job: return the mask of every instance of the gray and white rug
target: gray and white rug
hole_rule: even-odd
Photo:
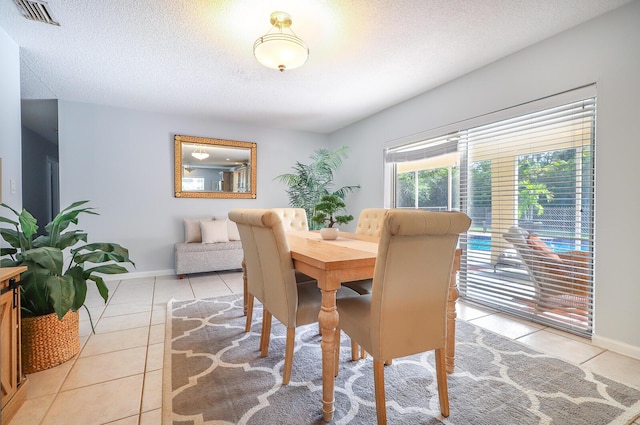
[[[317,323],[297,329],[293,370],[290,385],[281,386],[285,338],[285,328],[274,318],[269,356],[261,359],[258,347],[262,313],[258,304],[252,331],[245,334],[241,295],[224,297],[170,302],[168,307],[163,404],[163,425],[254,424],[323,424],[321,409],[321,354]],[[580,367],[538,352],[518,343],[463,321],[457,321],[456,371],[448,376],[451,415],[447,419],[440,416],[435,376],[433,352],[397,359],[385,369],[388,424],[456,424],[460,425],[537,424],[577,425],[628,424],[640,411],[640,390],[592,373]],[[351,361],[349,339],[342,335],[340,371],[335,383],[335,406],[334,423],[360,425],[376,423],[371,358],[355,362]]]

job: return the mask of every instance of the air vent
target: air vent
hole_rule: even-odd
[[[25,18],[39,22],[45,23],[57,26],[61,26],[53,17],[47,6],[47,1],[31,0],[13,0]]]

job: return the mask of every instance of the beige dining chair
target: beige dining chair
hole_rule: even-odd
[[[443,416],[449,416],[449,405],[445,364],[446,310],[450,276],[452,271],[459,234],[467,231],[471,222],[469,216],[459,212],[430,212],[415,210],[390,210],[386,215],[381,233],[372,286],[372,293],[338,300],[339,326],[336,337],[339,343],[340,329],[366,350],[373,358],[375,395],[378,424],[386,424],[386,408],[384,378],[384,364],[386,360],[434,350],[440,408]],[[336,351],[336,361],[340,354]]]
[[[379,239],[382,229],[384,219],[389,209],[383,208],[368,208],[362,210],[359,216],[355,232],[357,234],[370,236]],[[363,280],[348,282],[344,282],[343,285],[355,291],[360,294],[367,294],[371,293],[372,283],[372,278]]]
[[[297,208],[290,207],[286,208],[274,208],[272,209],[280,218],[284,228],[285,232],[292,231],[307,231],[309,230],[307,214],[304,208]]]
[[[245,209],[241,210],[232,210],[229,214],[230,219],[237,223],[244,249],[246,239],[248,249],[244,251],[249,284],[254,276],[259,273],[262,279],[254,279],[255,283],[262,283],[263,287],[257,289],[253,295],[263,303],[263,319],[260,347],[263,358],[268,354],[272,316],[276,317],[286,328],[285,360],[283,370],[283,385],[289,384],[293,362],[295,329],[300,326],[317,322],[321,304],[321,294],[315,280],[302,283],[296,282],[292,259],[282,221],[275,211],[262,209]],[[355,292],[342,288],[338,293],[339,298],[351,295],[358,296]]]
[[[245,331],[249,332],[252,324],[253,316],[254,296],[263,304],[263,284],[261,281],[262,277],[260,273],[250,272],[246,269],[245,276],[247,280],[246,317]],[[303,231],[308,230],[308,223],[305,210],[302,208],[274,208],[273,211],[280,217],[286,232],[297,230]],[[295,271],[296,283],[312,282],[317,285],[316,280],[300,272]],[[247,233],[244,238],[247,242],[247,249],[245,249],[243,244],[243,249],[246,257],[246,250],[255,250],[255,242],[252,234]],[[242,240],[242,232],[240,229],[241,224],[236,223]],[[243,264],[246,266],[246,259]],[[248,274],[252,275],[251,280]]]

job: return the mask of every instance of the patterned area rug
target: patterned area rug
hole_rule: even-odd
[[[523,345],[463,321],[458,321],[456,371],[448,377],[451,413],[447,419],[440,416],[435,377],[433,352],[394,360],[392,365],[385,368],[388,424],[457,424],[461,425],[536,424],[628,424],[640,411],[640,390],[608,379],[566,362],[535,351]],[[287,386],[281,385],[285,338],[285,328],[274,319],[269,356],[261,358],[258,350],[260,325],[255,319],[251,332],[245,334],[241,295],[170,303],[168,307],[163,406],[163,425],[228,424],[324,424],[321,412],[321,354],[317,324],[297,328],[292,382]],[[334,423],[360,425],[376,423],[371,358],[355,362],[351,361],[349,339],[342,335],[340,371],[335,384],[335,408]],[[259,304],[253,316],[260,319],[262,314]]]

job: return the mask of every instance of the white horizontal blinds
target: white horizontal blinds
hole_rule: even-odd
[[[460,289],[463,298],[534,319],[579,334],[590,335],[592,328],[593,292],[593,227],[595,98],[590,98],[467,129],[460,132],[461,172],[460,196],[463,208],[473,220],[472,228],[461,240],[467,252],[463,259]]]

